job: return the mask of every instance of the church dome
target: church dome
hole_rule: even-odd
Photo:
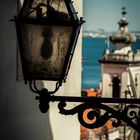
[[[136,51],[138,52],[135,54],[132,49],[133,43],[134,42],[136,41],[136,36],[128,31],[128,23],[125,17],[124,16],[126,13],[125,8],[123,8],[122,17],[118,22],[119,28],[117,32],[110,36],[106,43],[106,47],[103,54],[102,60],[100,60],[100,63],[115,64],[115,65],[118,64],[140,64],[140,51]],[[109,48],[109,41],[111,41],[112,42],[114,47],[113,50],[110,51]]]
[[[125,18],[124,16],[126,16],[124,15],[128,13],[125,11],[124,12],[125,8],[123,8],[122,16],[123,14],[123,16],[118,23],[119,25],[119,29],[116,33],[111,36],[110,37],[111,42],[115,44],[115,43],[119,43],[130,44],[136,40],[136,37],[128,31],[128,29],[127,25],[129,24]]]

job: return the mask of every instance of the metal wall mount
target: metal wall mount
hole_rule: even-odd
[[[54,96],[53,94],[58,90],[61,85],[59,82],[56,84],[56,88],[53,93],[49,91],[45,88],[38,90],[35,85],[35,83],[32,85],[31,81],[30,83],[30,87],[32,91],[38,94],[38,95],[35,100],[39,100],[39,107],[42,113],[46,113],[49,109],[49,103],[52,102],[58,102],[58,106],[59,112],[60,113],[64,115],[72,115],[76,114],[78,115],[78,119],[81,125],[87,128],[92,129],[101,127],[106,124],[108,120],[112,119],[112,126],[115,127],[119,127],[123,122],[130,126],[139,133],[140,133],[140,99],[112,98],[92,97],[78,97],[70,96],[72,97],[62,96]],[[69,102],[77,102],[81,103],[71,109],[66,109],[68,101]],[[84,113],[88,108],[89,110],[88,114],[87,112],[87,117],[90,122],[90,123],[85,121],[84,116],[83,118]]]

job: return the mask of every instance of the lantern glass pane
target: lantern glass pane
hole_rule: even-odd
[[[20,28],[21,36],[22,50],[23,64],[26,69],[24,71],[26,75],[25,77],[28,79],[34,79],[53,80],[57,80],[61,78],[63,68],[66,55],[68,50],[73,28],[68,26],[56,26],[42,25],[22,24],[21,24]]]

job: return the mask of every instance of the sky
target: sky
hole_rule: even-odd
[[[106,31],[115,31],[118,29],[118,25],[117,22],[121,19],[122,15],[121,16],[122,8],[122,7],[126,7],[127,15],[125,16],[127,20],[129,23],[128,27],[130,31],[140,31],[140,0],[83,0],[83,17],[86,22],[85,22],[83,26],[83,30],[92,31],[96,31],[100,29],[104,29]]]

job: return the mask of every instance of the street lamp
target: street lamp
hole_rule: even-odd
[[[138,123],[139,121],[139,117],[136,111],[132,110],[135,108],[139,109],[140,99],[105,98],[97,97],[80,97],[54,96],[54,93],[58,90],[61,85],[66,79],[70,66],[79,34],[81,26],[84,22],[82,18],[79,19],[73,5],[71,0],[24,0],[23,5],[18,14],[14,19],[16,25],[17,35],[18,40],[21,59],[22,66],[25,83],[29,83],[30,89],[34,92],[38,94],[36,99],[40,101],[39,107],[42,113],[46,113],[48,110],[50,101],[55,101],[59,102],[58,107],[61,114],[72,115],[78,113],[78,119],[82,125],[88,128],[97,128],[102,126],[111,118],[115,119],[112,124],[114,127],[118,127],[121,123],[122,120],[127,123],[136,130],[140,133],[140,127]],[[56,81],[56,87],[53,91],[49,91],[45,88],[41,89],[41,90],[37,88],[35,80],[45,80]],[[118,103],[126,104],[125,108],[121,109],[116,109],[112,108],[105,103]],[[81,102],[81,104],[69,110],[65,110],[66,102]],[[86,117],[90,120],[94,120],[89,123],[84,120],[83,115],[86,109],[90,109]],[[104,111],[98,111],[102,109]]]
[[[78,18],[71,1],[67,0],[52,0],[54,1],[46,0],[42,0],[41,2],[38,0],[25,0],[21,9],[17,17],[15,17],[16,26],[20,52],[22,63],[23,72],[25,81],[40,80],[48,80],[59,81],[61,84],[67,75],[76,44],[77,39],[79,34],[81,25],[83,22],[83,20]]]

